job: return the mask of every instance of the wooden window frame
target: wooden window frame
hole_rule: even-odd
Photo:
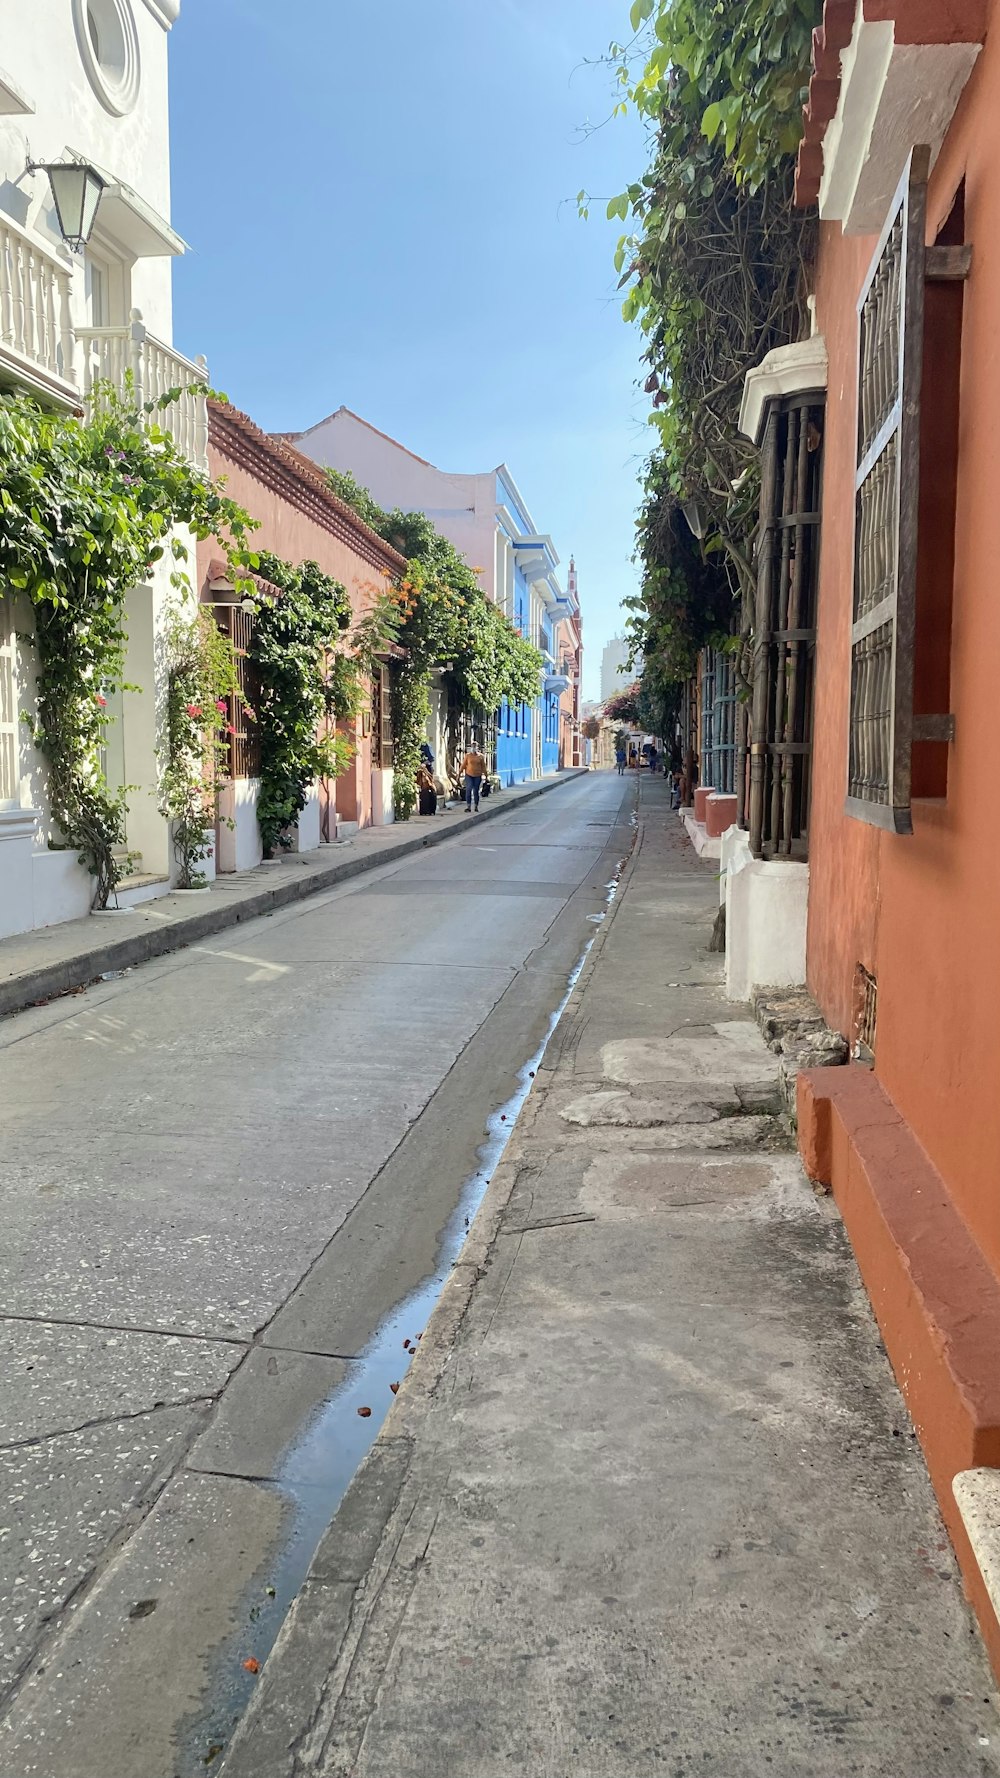
[[[387,770],[393,768],[394,752],[392,728],[391,693],[390,671],[387,662],[379,661],[372,680],[371,721],[372,764],[376,769]]]
[[[737,720],[736,787],[739,824],[747,829],[750,849],[755,858],[807,859],[808,849],[819,548],[821,517],[826,392],[812,387],[769,400],[762,444],[760,514],[755,555],[757,571],[751,654],[752,695],[749,705],[742,703]]]
[[[228,747],[227,778],[233,781],[256,779],[260,773],[260,737],[258,703],[260,688],[257,672],[249,653],[256,624],[255,614],[236,602],[217,603],[213,608],[217,624],[232,646],[239,693],[227,699]],[[247,715],[245,704],[254,710],[253,718]]]
[[[926,247],[926,195],[931,151],[923,145],[911,149],[858,300],[858,398],[850,684],[847,815],[901,836],[912,833],[913,743],[948,742],[955,736],[952,715],[915,715],[914,698],[919,542],[921,393],[923,364],[925,280],[965,278],[970,264],[966,247]],[[887,312],[895,329],[895,350],[878,358],[879,327]],[[873,386],[874,411],[866,412],[865,379]],[[888,367],[894,375],[889,391],[879,389]],[[887,289],[896,296],[893,311],[884,309]],[[866,600],[873,579],[880,596]],[[898,274],[891,261],[898,243]]]

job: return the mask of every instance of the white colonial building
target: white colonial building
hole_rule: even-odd
[[[343,406],[304,432],[284,435],[316,463],[352,473],[382,507],[424,512],[478,573],[484,592],[502,608],[515,627],[542,650],[544,665],[536,699],[531,706],[504,708],[497,714],[496,752],[498,773],[506,783],[515,783],[559,768],[560,697],[570,682],[557,655],[559,621],[578,612],[575,591],[564,593],[556,574],[559,560],[549,535],[539,532],[506,464],[480,473],[444,472]],[[442,712],[432,701],[434,729],[440,737]]]
[[[123,384],[129,369],[143,398],[205,378],[205,364],[184,358],[172,348],[171,264],[185,245],[170,225],[167,39],[181,0],[7,0],[0,48],[0,385],[25,387],[47,404],[78,410],[99,377]],[[0,937],[87,913],[93,886],[71,852],[60,850],[47,820],[44,776],[19,713],[32,707],[32,650],[17,638],[31,629],[31,614],[0,584]],[[156,666],[158,625],[169,588],[166,567],[153,584],[132,590],[126,605],[129,645],[126,679],[142,689],[120,697],[109,732],[105,769],[110,783],[130,786],[127,849],[139,859],[123,902],[165,889],[170,870],[169,834],[157,806],[156,744],[159,712]],[[207,419],[204,398],[190,392],[164,418],[182,449],[201,466],[207,462]],[[67,166],[86,167],[89,197],[99,200],[87,246],[75,248],[71,237],[84,231],[66,199]]]

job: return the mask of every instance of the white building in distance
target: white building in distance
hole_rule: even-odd
[[[600,689],[602,703],[624,690],[640,675],[642,668],[641,658],[629,670],[630,646],[624,636],[616,636],[605,645],[602,656]]]

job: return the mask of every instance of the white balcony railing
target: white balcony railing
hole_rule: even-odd
[[[0,354],[15,374],[22,373],[29,385],[53,388],[65,393],[73,384],[73,337],[70,319],[70,273],[67,267],[38,243],[9,218],[0,215]]]
[[[10,219],[0,214],[0,370],[10,380],[51,396],[72,407],[91,396],[95,383],[105,379],[123,392],[130,371],[138,403],[155,401],[174,388],[183,393],[155,416],[183,454],[201,468],[207,468],[208,423],[206,397],[194,387],[207,383],[205,359],[190,360],[149,334],[137,309],[126,326],[73,329],[70,308],[71,274],[69,268]]]
[[[181,395],[152,416],[171,436],[180,451],[199,467],[207,468],[208,424],[206,399],[203,389],[208,376],[205,358],[191,361],[147,332],[139,311],[134,309],[127,327],[99,327],[76,330],[83,354],[83,395],[89,400],[96,384],[105,381],[124,391],[130,372],[135,399],[140,405],[158,399],[173,389],[181,389]]]

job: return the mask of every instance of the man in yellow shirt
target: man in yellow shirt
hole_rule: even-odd
[[[487,773],[487,763],[483,755],[471,748],[466,754],[463,763],[463,769],[465,789],[466,812],[471,814],[474,803],[475,811],[479,812],[480,793],[483,779]]]

